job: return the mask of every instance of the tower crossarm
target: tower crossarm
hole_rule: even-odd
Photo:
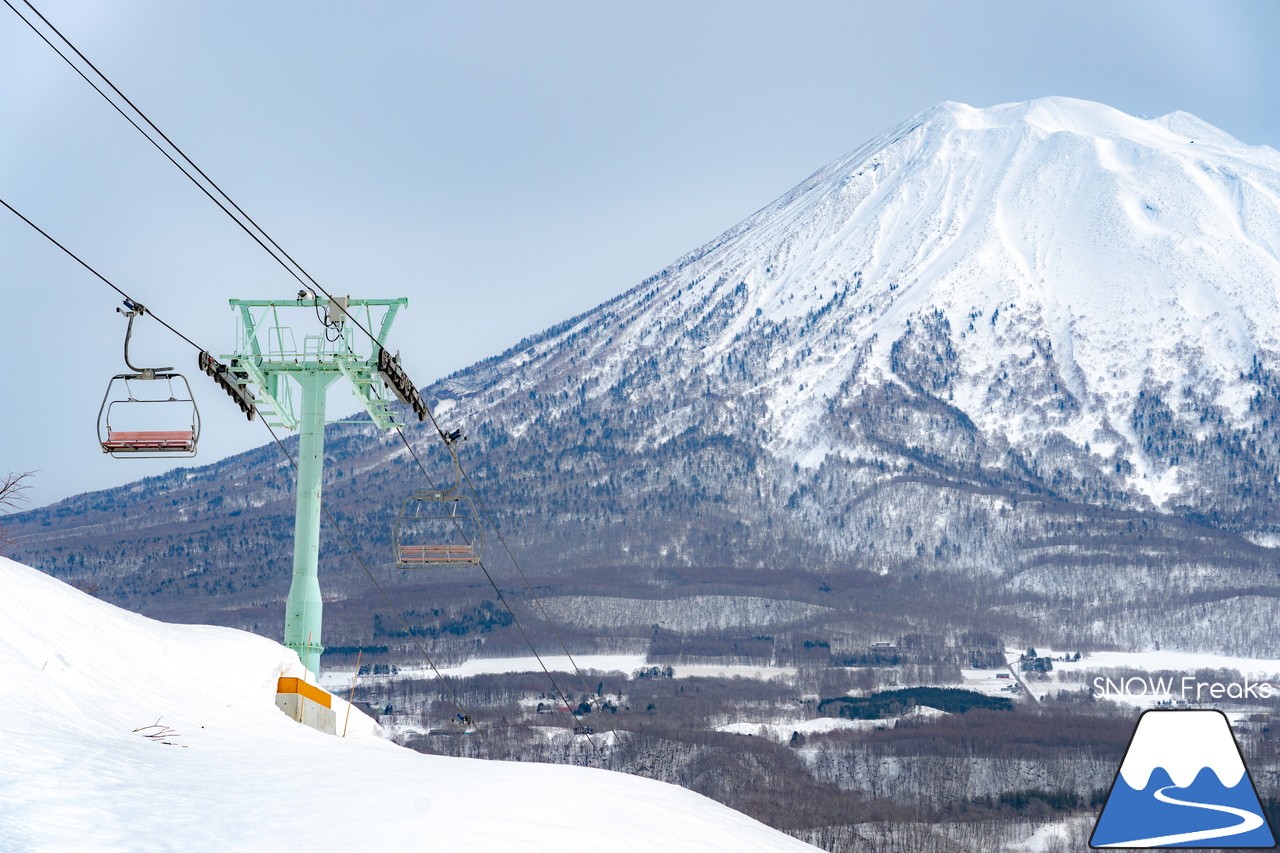
[[[281,425],[292,430],[298,427],[288,376],[317,372],[342,374],[350,383],[354,394],[379,429],[390,429],[404,425],[393,401],[401,397],[401,390],[388,384],[387,376],[380,366],[388,357],[382,352],[398,310],[408,304],[408,299],[360,299],[339,297],[334,299],[304,298],[289,300],[230,300],[231,307],[238,311],[237,352],[224,357],[232,359],[258,388],[261,407],[272,412]],[[295,313],[297,309],[311,309],[324,319],[325,334],[295,335],[292,327],[281,322],[283,314]],[[357,332],[357,326],[373,338]],[[368,339],[368,349],[360,345]]]
[[[390,396],[383,377],[376,371],[376,363],[371,365],[369,361],[356,361],[338,360],[336,363],[339,369],[350,382],[355,396],[361,403],[375,424],[380,429],[389,429],[404,425],[392,406]]]

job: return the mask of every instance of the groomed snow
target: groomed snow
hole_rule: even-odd
[[[875,719],[855,719],[824,717],[801,721],[776,723],[740,722],[718,726],[715,730],[727,733],[765,737],[780,742],[789,740],[793,733],[804,735],[823,734],[835,731],[890,729],[901,719],[918,720],[948,716],[948,712],[928,706],[919,705],[902,715]]]
[[[673,677],[677,679],[692,677],[725,678],[741,678],[757,680],[768,680],[794,677],[797,672],[796,667],[779,666],[730,665],[704,664],[706,665],[673,665]]]
[[[734,734],[765,737],[780,742],[788,740],[796,731],[802,735],[823,734],[834,731],[855,730],[873,730],[879,728],[891,728],[897,719],[856,720],[824,717],[801,721],[779,723],[741,722],[717,726],[716,731]]]
[[[544,664],[551,673],[572,673],[574,668],[566,655],[543,655],[541,664],[534,656],[490,658],[474,658],[456,666],[439,668],[439,673],[448,678],[465,678],[479,675],[541,672]],[[719,664],[674,664],[672,678],[706,677],[711,678],[742,678],[758,680],[786,679],[797,675],[796,667]],[[644,653],[636,654],[588,655],[574,656],[573,661],[581,672],[622,672],[629,676],[640,670],[656,666],[664,668],[669,664],[649,661]],[[353,668],[345,667],[322,673],[320,683],[325,689],[340,691],[351,686]],[[360,683],[381,679],[432,678],[435,673],[426,666],[419,668],[400,667],[394,675],[361,676]]]
[[[697,794],[650,780],[596,769],[447,758],[417,754],[380,739],[373,722],[353,712],[350,736],[338,739],[289,720],[273,704],[276,677],[304,672],[294,653],[265,638],[224,628],[164,624],[115,608],[25,566],[0,557],[0,850],[32,853],[187,851],[457,850],[523,851],[570,842],[606,843],[612,851],[798,851],[815,849]],[[158,722],[177,733],[166,746],[134,730]]]
[[[1057,672],[1068,672],[1073,668],[1093,670],[1120,669],[1133,669],[1153,672],[1170,671],[1192,674],[1200,669],[1218,669],[1233,670],[1255,678],[1280,680],[1280,658],[1253,658],[1169,649],[1149,649],[1141,652],[1109,651],[1094,651],[1078,661],[1056,661],[1054,665]],[[1037,655],[1053,658],[1071,656],[1072,651],[1038,647]],[[1017,649],[1006,649],[1012,666],[1021,652]]]
[[[1192,673],[1200,669],[1222,669],[1237,670],[1243,674],[1271,678],[1280,677],[1280,659],[1249,658],[1169,649],[1138,652],[1094,652],[1078,663],[1093,669],[1126,667],[1151,671],[1171,670]]]
[[[474,658],[456,666],[438,668],[440,673],[447,678],[465,678],[479,675],[541,672],[544,664],[552,673],[572,673],[574,663],[580,671],[615,672],[631,673],[647,665],[645,653],[633,654],[593,655],[574,656],[572,663],[567,655],[543,655],[541,664],[534,656],[512,657]],[[345,667],[322,672],[320,684],[328,689],[341,691],[351,685],[353,667]],[[361,683],[371,679],[433,678],[435,674],[428,666],[417,668],[401,667],[394,676],[361,676]]]

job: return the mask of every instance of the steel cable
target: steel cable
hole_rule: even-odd
[[[333,295],[290,255],[96,66],[28,0],[21,0],[68,48],[158,136],[182,159],[181,163],[136,120],[95,82],[9,0],[4,3],[106,101],[299,283],[319,291],[335,305]],[[459,462],[459,468],[490,526],[497,534],[504,549],[533,598],[542,617],[548,624],[587,693],[590,688],[557,628],[524,572],[469,476]],[[545,664],[487,570],[480,566],[549,678]],[[377,337],[343,305],[337,303],[343,314],[378,347]],[[430,484],[430,477],[398,425],[395,429],[413,457],[417,466]],[[118,292],[122,292],[40,229],[36,229]],[[427,411],[434,428],[442,440],[447,438],[429,407]],[[192,341],[161,321],[166,327],[194,346]],[[4,205],[34,227],[32,223],[11,207]],[[616,732],[609,728],[616,742],[623,744]],[[563,699],[563,694],[552,678],[553,684]]]

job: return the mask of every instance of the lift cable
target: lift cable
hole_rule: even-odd
[[[467,717],[466,710],[453,687],[434,662],[408,626],[404,618],[395,607],[351,542],[327,508],[321,506],[334,529],[342,539],[394,615],[436,675],[449,692],[458,711]],[[98,279],[126,299],[136,304],[137,300],[117,286],[0,197],[1,204]],[[163,320],[148,307],[147,314],[189,345],[202,353],[206,351],[191,339]],[[262,419],[272,438],[295,470],[299,466],[268,422]]]
[[[500,542],[537,606],[540,613],[551,629],[586,694],[590,697],[591,689],[561,635],[555,623],[547,612],[540,598],[505,539],[501,530],[487,508],[462,464],[458,461],[458,468],[490,526],[498,536]],[[624,741],[611,724],[605,722],[605,726],[613,737],[614,742],[621,746],[628,765],[634,765]],[[417,454],[402,432],[397,428],[400,438],[430,483],[430,478]],[[480,566],[505,607],[515,620],[515,614],[505,600],[490,576],[482,561]],[[432,412],[428,408],[428,414],[437,431],[443,433]],[[548,669],[535,649],[534,653],[545,673]],[[565,707],[571,707],[567,701]],[[525,633],[521,626],[521,634]],[[601,721],[606,719],[601,715]],[[528,644],[533,649],[532,643]],[[455,527],[459,524],[455,521]]]
[[[337,532],[346,543],[348,547],[377,590],[408,634],[433,670],[446,686],[453,697],[458,709],[465,714],[465,711],[452,688],[436,666],[418,640],[409,629],[405,621],[399,612],[394,606],[350,541],[342,531],[329,511],[322,503],[322,508]],[[135,301],[129,294],[117,286],[69,249],[0,197],[0,205],[2,205],[29,226],[102,282],[115,291],[124,298]],[[487,568],[479,564],[488,581],[495,591],[504,607],[511,616],[522,636],[560,697],[577,723],[579,719],[564,692],[557,683],[530,639],[519,619],[503,595]],[[183,334],[154,313],[150,308],[147,313],[165,328],[200,352],[206,351],[190,338]],[[409,450],[415,461],[430,485],[434,486],[422,463],[398,426],[396,432]],[[263,419],[262,424],[266,425],[273,439],[284,454],[296,471],[297,466],[294,460],[269,424]],[[565,651],[588,693],[590,692],[585,680],[582,676],[566,647]],[[558,639],[560,635],[554,624],[547,619]],[[443,435],[438,424],[432,415],[432,421],[438,431]],[[591,741],[593,747],[599,755],[599,748]],[[615,732],[615,741],[621,743]],[[468,485],[475,491],[468,478]],[[501,533],[495,526],[495,531],[499,532],[500,539]],[[561,640],[562,648],[564,645],[563,640]],[[529,584],[526,577],[525,582]],[[492,519],[489,524],[493,524]],[[539,605],[541,610],[541,601]]]
[[[97,278],[115,291],[124,298],[140,305],[126,293],[77,256],[66,247],[0,197],[0,205],[2,205]],[[157,316],[148,307],[147,314],[171,332],[196,349],[201,350],[199,345]]]
[[[280,246],[211,178],[139,108],[60,31],[28,0],[21,0],[100,80],[126,104],[146,126],[146,129],[100,86],[96,83],[57,45],[52,41],[10,0],[4,0],[5,4],[82,78],[194,184],[294,278],[305,288],[318,290],[332,301],[332,295]],[[343,313],[370,338],[376,341],[376,337],[344,306],[340,306]],[[172,154],[153,136],[152,131],[172,149]]]
[[[3,0],[8,7],[140,133],[261,247],[302,285],[320,291],[334,304],[333,295],[297,262],[211,178],[139,108],[59,30],[28,0],[21,1],[122,100],[181,158],[180,162],[98,85],[37,27],[9,0]],[[493,520],[469,477],[463,472],[468,484],[515,566],[534,597],[543,618],[548,622],[588,693],[589,687],[537,595]],[[343,314],[377,345],[377,337],[344,305],[337,303]],[[428,408],[427,413],[439,436],[444,439],[446,435]],[[415,453],[414,458],[423,474],[427,473]],[[409,443],[398,425],[396,430],[402,440]],[[208,185],[201,183],[189,169],[199,175]],[[519,621],[512,611],[513,620]]]
[[[146,128],[131,116],[100,86],[96,83],[57,45],[51,40],[9,0],[4,3],[83,79],[195,185],[266,251],[302,285],[318,290],[333,302],[333,296],[279,245],[274,239],[232,200],[228,194],[211,178],[139,108],[89,59],[28,0],[21,0],[81,61],[145,123]],[[341,302],[337,305],[349,320],[376,344],[378,338]],[[151,132],[157,135],[181,158],[181,162],[160,144]],[[442,439],[446,436],[432,416],[432,424]],[[198,174],[204,183],[197,179]]]
[[[406,622],[328,509],[322,504],[322,509],[377,591],[436,675],[449,692],[457,709],[466,716],[466,710],[449,681],[440,671]],[[482,570],[504,607],[511,616],[522,636],[575,721],[579,720],[564,692],[552,676],[516,615],[487,569],[481,564]],[[127,300],[134,301],[130,295],[121,289],[0,197],[0,205],[2,205],[101,281]],[[149,310],[148,314],[167,329],[200,352],[206,351],[192,340]],[[298,465],[273,429],[264,419],[263,423],[286,458],[296,470]],[[398,427],[396,432],[409,449],[420,469],[431,485],[430,476]],[[595,743],[588,737],[593,749],[603,762],[603,757]],[[615,732],[615,741],[622,742]]]
[[[522,636],[537,660],[544,673],[548,678],[564,704],[563,706],[575,718],[575,723],[580,722],[580,718],[565,693],[560,687],[540,654],[530,639],[523,626],[482,560],[477,563],[504,608],[511,616]],[[557,628],[546,615],[544,609],[543,613],[556,636],[560,641],[561,646],[578,676],[587,695],[590,696],[590,688],[560,636]],[[434,484],[414,449],[401,431],[397,428],[400,437],[406,448],[412,456],[429,484],[434,488]],[[614,742],[621,745],[628,764],[632,763],[628,752],[623,741],[611,725],[605,723],[613,737]],[[588,741],[599,758],[603,761],[604,757],[594,740],[587,734]],[[454,525],[458,532],[465,540],[466,535],[455,518]],[[490,519],[490,525],[502,536]],[[459,469],[466,478],[466,475],[458,462]],[[539,599],[539,607],[541,610],[541,603]],[[528,585],[527,577],[524,582]],[[472,493],[476,492],[472,486]],[[530,592],[534,591],[530,585]],[[515,565],[519,570],[519,564]],[[525,574],[521,573],[522,579]],[[476,498],[480,500],[477,493]],[[515,564],[514,557],[511,558]],[[536,592],[534,598],[537,599]]]
[[[9,0],[4,3],[109,104],[206,195],[225,212],[253,239],[274,257],[275,253],[267,243],[274,244],[249,216],[243,213],[217,184],[213,181],[139,109],[38,10],[27,0],[22,1],[114,92],[157,134],[197,173],[207,182],[208,186],[202,183],[140,124],[43,33]],[[227,208],[228,203],[255,228],[262,233],[261,237],[248,227],[237,215]],[[305,287],[308,281],[286,265],[286,270]]]

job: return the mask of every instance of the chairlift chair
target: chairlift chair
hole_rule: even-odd
[[[455,445],[462,437],[460,431],[445,436],[445,444],[451,456],[455,475],[452,486],[446,489],[416,490],[406,501],[396,520],[393,532],[393,543],[397,569],[445,568],[471,566],[480,564],[483,547],[483,528],[471,497],[459,493],[462,478]]]
[[[134,318],[145,313],[144,307],[125,300],[126,310],[116,309],[130,318],[124,345],[124,360],[131,372],[116,374],[110,381],[101,403],[97,424],[98,440],[104,452],[116,458],[189,458],[195,456],[200,430],[199,413],[187,379],[171,367],[137,368],[129,360],[129,346]]]
[[[480,564],[483,545],[483,533],[473,502],[469,497],[438,490],[417,490],[408,499],[396,521],[393,534],[397,568],[406,569],[463,567]]]

